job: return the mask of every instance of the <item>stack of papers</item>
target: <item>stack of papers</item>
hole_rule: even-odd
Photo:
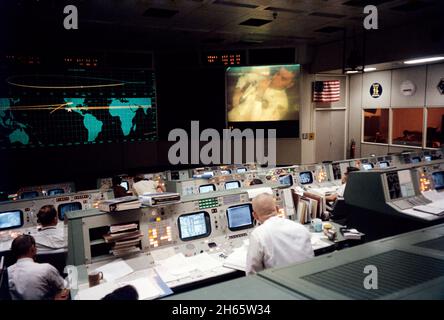
[[[126,262],[121,259],[118,259],[114,261],[96,269],[96,271],[101,272],[103,273],[103,277],[107,282],[111,282],[115,280],[125,276],[135,271],[126,263]]]

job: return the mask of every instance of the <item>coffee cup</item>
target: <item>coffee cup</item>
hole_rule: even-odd
[[[317,232],[321,232],[323,227],[322,226],[322,220],[317,218],[311,221],[311,225],[314,231]]]
[[[103,278],[103,272],[93,271],[88,274],[89,287],[92,287],[98,285]]]

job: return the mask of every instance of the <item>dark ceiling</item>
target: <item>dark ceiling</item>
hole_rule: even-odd
[[[339,40],[343,37],[342,29],[346,29],[348,35],[362,31],[363,7],[370,3],[378,6],[379,16],[379,28],[383,30],[409,24],[413,25],[419,21],[441,21],[444,10],[444,0],[291,0],[164,0],[160,1],[138,0],[0,0],[0,31],[6,47],[38,48],[49,47],[55,50],[61,46],[94,46],[102,48],[126,49],[146,49],[168,47],[222,48],[253,46],[267,47],[278,46],[291,46],[303,43],[313,45]],[[63,25],[63,7],[67,4],[77,5],[79,16],[79,30],[64,30]]]

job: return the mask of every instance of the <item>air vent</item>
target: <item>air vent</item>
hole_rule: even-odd
[[[438,238],[422,242],[415,244],[415,246],[417,246],[430,249],[441,251],[444,251],[444,236]]]
[[[368,0],[351,0],[343,3],[343,5],[351,6],[356,7],[364,7],[369,4],[370,4]],[[392,0],[372,0],[371,3],[373,5],[378,5],[394,1]]]
[[[330,18],[334,18],[338,19],[346,17],[346,15],[338,14],[329,13],[321,12],[314,12],[308,15],[313,16],[314,16]]]
[[[164,18],[164,19],[173,17],[173,16],[179,12],[180,11],[174,10],[165,9],[155,8],[149,8],[144,12],[143,16],[148,17],[160,18]]]
[[[342,27],[328,26],[326,27],[325,27],[315,30],[315,32],[326,33],[332,33],[345,30]]]
[[[422,1],[410,1],[406,3],[405,4],[390,8],[393,10],[403,12],[410,12],[420,10],[425,8],[431,6],[431,3],[427,3]]]
[[[258,5],[241,3],[229,1],[219,0],[217,0],[213,2],[215,4],[229,6],[238,7],[249,8],[253,9],[258,8]]]
[[[267,10],[275,12],[282,12],[293,13],[297,14],[304,13],[304,11],[303,10],[293,9],[284,8],[276,7],[268,7],[263,10]]]
[[[240,25],[251,26],[258,27],[262,26],[271,22],[273,20],[269,20],[261,19],[252,18],[247,20],[246,20],[240,23]]]
[[[301,277],[305,280],[318,286],[332,291],[353,299],[376,299],[397,293],[408,288],[420,285],[425,282],[444,276],[444,261],[440,259],[402,251],[398,250],[393,250],[326,270]],[[363,269],[369,265],[375,265],[378,269],[378,290],[368,290],[363,287]]]

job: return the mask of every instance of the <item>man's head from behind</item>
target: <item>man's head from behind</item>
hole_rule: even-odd
[[[53,205],[46,205],[41,208],[37,214],[38,221],[41,225],[42,227],[51,226],[57,225],[58,221],[57,215],[57,211]]]
[[[360,171],[359,168],[353,167],[349,166],[351,167],[347,167],[347,169],[343,176],[342,181],[344,183],[346,183],[348,179],[350,173],[353,172]]]
[[[113,186],[117,186],[121,184],[122,182],[122,177],[118,176],[113,176],[112,179],[112,184]]]
[[[267,193],[262,193],[255,197],[252,202],[253,208],[253,215],[256,220],[261,223],[265,222],[269,218],[277,214],[277,208],[274,197]]]
[[[13,255],[16,259],[25,258],[34,258],[36,254],[37,250],[36,251],[35,239],[30,235],[20,235],[14,239],[11,245],[11,251]]]

